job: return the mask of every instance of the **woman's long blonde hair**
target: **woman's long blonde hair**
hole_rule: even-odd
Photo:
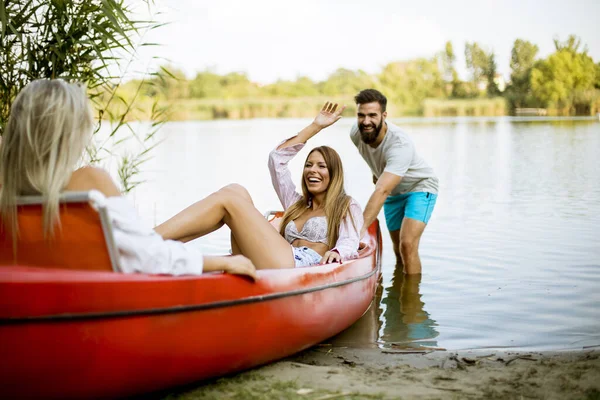
[[[59,221],[59,195],[67,184],[90,139],[93,128],[93,113],[84,87],[57,79],[51,80],[37,80],[30,83],[18,94],[12,105],[9,119],[4,132],[0,148],[0,229],[8,229],[15,240],[18,232],[16,199],[22,195],[41,195],[47,197],[43,209],[43,227],[46,235],[51,235],[54,227]]]
[[[324,204],[324,209],[328,225],[327,232],[328,245],[330,249],[334,247],[339,237],[339,229],[342,222],[348,213],[351,201],[351,197],[345,193],[344,184],[344,174],[341,160],[337,152],[333,149],[327,146],[320,146],[311,150],[307,157],[307,160],[313,152],[317,151],[322,155],[327,166],[330,178],[330,182],[325,195]],[[306,212],[312,201],[312,196],[309,191],[304,179],[302,179],[302,189],[303,197],[287,209],[284,214],[280,228],[281,235],[284,236],[285,232],[285,228],[289,222],[296,219]]]

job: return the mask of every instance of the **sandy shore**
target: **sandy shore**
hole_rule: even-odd
[[[345,331],[321,344],[286,359],[239,374],[191,386],[184,390],[170,393],[169,398],[184,399],[378,399],[554,399],[600,400],[600,347],[586,348],[574,351],[550,352],[525,352],[485,350],[453,352],[442,349],[421,348],[408,338],[402,342],[386,344],[386,348],[379,348],[380,307],[370,307],[363,317]],[[397,290],[405,309],[395,311],[414,322],[422,314],[418,296],[410,296],[418,291],[418,280],[414,286],[403,285]],[[380,286],[374,304],[380,304],[382,291]],[[403,327],[399,325],[395,328],[401,332]]]
[[[196,387],[170,394],[168,398],[185,399],[425,399],[457,399],[470,398],[493,399],[600,399],[600,348],[563,352],[516,352],[482,351],[460,352],[434,351],[426,353],[408,353],[404,350],[386,350],[370,348],[342,348],[325,345],[320,345],[287,359],[229,377],[221,378]]]

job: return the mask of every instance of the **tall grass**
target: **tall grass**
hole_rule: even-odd
[[[8,118],[11,105],[16,95],[30,82],[37,79],[49,79],[58,78],[86,83],[90,97],[97,111],[97,123],[95,134],[99,133],[104,120],[112,121],[109,135],[88,149],[88,162],[101,163],[116,156],[118,149],[114,147],[129,140],[135,140],[139,145],[136,152],[118,160],[119,170],[123,170],[122,185],[126,192],[135,186],[127,174],[135,173],[154,145],[153,138],[165,119],[167,110],[157,104],[146,104],[147,118],[153,121],[152,128],[142,136],[129,127],[139,95],[130,100],[120,96],[119,89],[138,48],[150,44],[143,41],[144,32],[161,26],[151,21],[135,20],[130,17],[135,13],[127,0],[3,0],[0,4],[0,137]],[[119,131],[129,133],[119,141],[112,140]],[[152,0],[142,2],[151,13],[154,4]],[[115,104],[120,104],[115,113]]]

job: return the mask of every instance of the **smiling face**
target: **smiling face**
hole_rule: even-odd
[[[303,179],[309,193],[316,195],[326,192],[329,186],[330,180],[330,173],[326,162],[321,152],[317,151],[312,151],[306,160],[303,172]]]
[[[376,142],[380,134],[388,112],[381,112],[381,106],[377,101],[364,104],[358,104],[357,117],[358,126],[361,136],[362,141],[367,144],[372,144]]]

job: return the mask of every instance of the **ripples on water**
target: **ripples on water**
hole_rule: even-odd
[[[480,348],[573,349],[600,345],[600,123],[589,120],[536,120],[501,118],[431,120],[425,119],[395,120],[414,138],[418,150],[433,167],[440,178],[441,188],[435,211],[422,239],[420,249],[424,272],[422,278],[405,278],[394,269],[395,260],[382,212],[380,218],[384,232],[384,247],[382,280],[373,306],[357,324],[333,340],[335,345],[398,348],[444,348],[450,350]],[[154,158],[144,166],[148,182],[135,191],[132,197],[144,217],[151,223],[159,223],[191,203],[228,183],[237,182],[247,187],[261,211],[281,208],[271,186],[266,164],[268,153],[278,142],[298,132],[310,120],[247,120],[231,121],[170,123],[161,132],[165,141],[157,148]],[[336,148],[344,161],[347,191],[364,206],[372,190],[370,172],[350,142],[348,132],[353,120],[346,118],[314,138],[291,165],[293,176],[299,180],[302,163],[310,147],[326,144]],[[228,231],[222,230],[191,244],[211,253],[225,253],[229,248]]]

